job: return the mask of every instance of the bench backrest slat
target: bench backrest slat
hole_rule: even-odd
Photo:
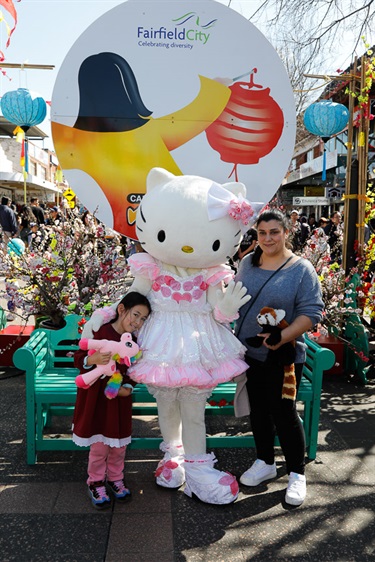
[[[307,346],[306,353],[306,360],[303,373],[305,377],[310,380],[314,388],[320,391],[322,384],[323,375],[324,371],[329,369],[334,365],[335,359],[335,355],[331,350],[324,348],[317,344],[306,335],[305,336],[305,342]]]
[[[34,337],[39,337],[43,334],[47,339],[45,342],[45,346],[48,351],[46,358],[46,368],[49,369],[59,366],[72,366],[74,361],[74,353],[78,348],[78,341],[80,337],[78,322],[83,317],[76,315],[69,315],[65,317],[66,325],[59,330],[46,330],[43,328],[39,328],[33,332]]]
[[[13,356],[13,361],[16,367],[32,374],[39,373],[44,369],[52,369],[58,366],[64,366],[68,367],[73,366],[74,358],[74,353],[78,348],[78,341],[80,337],[78,322],[83,318],[77,315],[69,315],[65,318],[66,322],[66,326],[59,330],[51,330],[40,328],[33,331],[29,339],[24,346],[16,350]]]

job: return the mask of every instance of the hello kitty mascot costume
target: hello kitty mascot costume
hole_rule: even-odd
[[[137,382],[146,384],[150,393],[156,398],[160,428],[163,439],[160,449],[165,453],[156,470],[156,483],[165,487],[176,488],[186,483],[184,492],[189,496],[195,495],[204,502],[215,504],[226,504],[236,500],[238,493],[238,485],[234,475],[214,469],[215,455],[206,451],[205,404],[213,388],[245,372],[248,368],[243,359],[245,349],[230,330],[229,323],[238,317],[238,309],[250,299],[242,285],[232,281],[233,274],[225,262],[238,249],[242,236],[255,221],[257,211],[263,204],[250,204],[245,200],[246,190],[245,185],[235,182],[221,185],[208,179],[194,176],[176,176],[160,168],[153,168],[147,177],[147,191],[137,212],[136,224],[138,240],[146,252],[133,255],[129,261],[134,280],[131,288],[147,296],[151,303],[152,313],[138,335],[138,342],[143,350],[143,359],[128,369],[129,376]],[[108,317],[112,309],[96,312],[85,326],[83,335],[88,338]]]

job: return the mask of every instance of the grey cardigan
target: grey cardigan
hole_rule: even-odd
[[[261,308],[266,306],[278,309],[283,309],[286,313],[285,319],[290,325],[300,314],[309,317],[313,326],[321,321],[324,306],[322,300],[320,284],[314,268],[307,260],[300,258],[297,262],[281,270],[271,279],[260,293],[254,305],[251,307],[251,300],[240,309],[240,316],[236,323],[235,333],[239,339],[247,348],[247,353],[250,357],[264,362],[269,351],[265,346],[256,349],[247,345],[245,339],[258,334],[262,331],[257,322],[256,318]],[[242,282],[252,297],[256,296],[265,281],[272,275],[273,271],[261,269],[252,265],[253,254],[249,254],[241,261],[239,270],[234,280]],[[303,363],[306,357],[303,336],[299,336],[296,343],[296,363]]]

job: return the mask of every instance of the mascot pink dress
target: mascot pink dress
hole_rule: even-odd
[[[163,441],[160,447],[164,455],[156,470],[156,483],[164,487],[177,488],[185,482],[184,492],[189,496],[195,495],[204,502],[215,504],[226,504],[236,500],[238,493],[238,486],[235,477],[214,467],[216,460],[214,454],[206,451],[205,404],[214,387],[223,382],[229,381],[246,371],[247,366],[243,359],[245,349],[230,330],[229,323],[237,317],[239,308],[250,299],[241,283],[234,284],[232,272],[224,262],[238,250],[242,235],[256,219],[255,214],[262,204],[251,205],[245,200],[246,190],[244,185],[236,182],[220,185],[208,179],[194,176],[176,176],[162,169],[154,168],[147,177],[147,191],[138,210],[136,223],[138,239],[146,253],[135,254],[129,260],[134,281],[130,290],[136,290],[149,298],[153,313],[138,335],[138,342],[143,351],[143,358],[128,370],[129,376],[135,381],[146,384],[150,393],[156,397],[159,423]],[[83,336],[87,337],[112,315],[112,308],[96,311],[85,327]]]

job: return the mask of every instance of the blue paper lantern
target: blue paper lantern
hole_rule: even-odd
[[[328,100],[311,104],[306,110],[304,116],[304,125],[309,132],[322,138],[325,142],[332,136],[343,130],[347,124],[349,119],[349,111],[343,104],[339,104]]]
[[[343,130],[346,126],[349,120],[349,111],[343,104],[339,104],[331,101],[326,100],[310,105],[306,110],[304,116],[304,124],[307,130],[313,134],[321,137],[324,143],[332,136]],[[326,180],[326,151],[324,147],[323,158],[323,163],[322,180]]]
[[[33,97],[29,90],[25,88],[19,88],[16,90],[5,93],[1,99],[0,105],[3,116],[12,123],[21,127],[26,132],[32,126],[40,124],[46,118],[46,102],[41,96]]]
[[[7,253],[9,254],[13,253],[17,255],[18,256],[22,256],[25,251],[25,245],[24,243],[21,239],[17,238],[12,238],[14,239],[10,239],[7,245]]]

